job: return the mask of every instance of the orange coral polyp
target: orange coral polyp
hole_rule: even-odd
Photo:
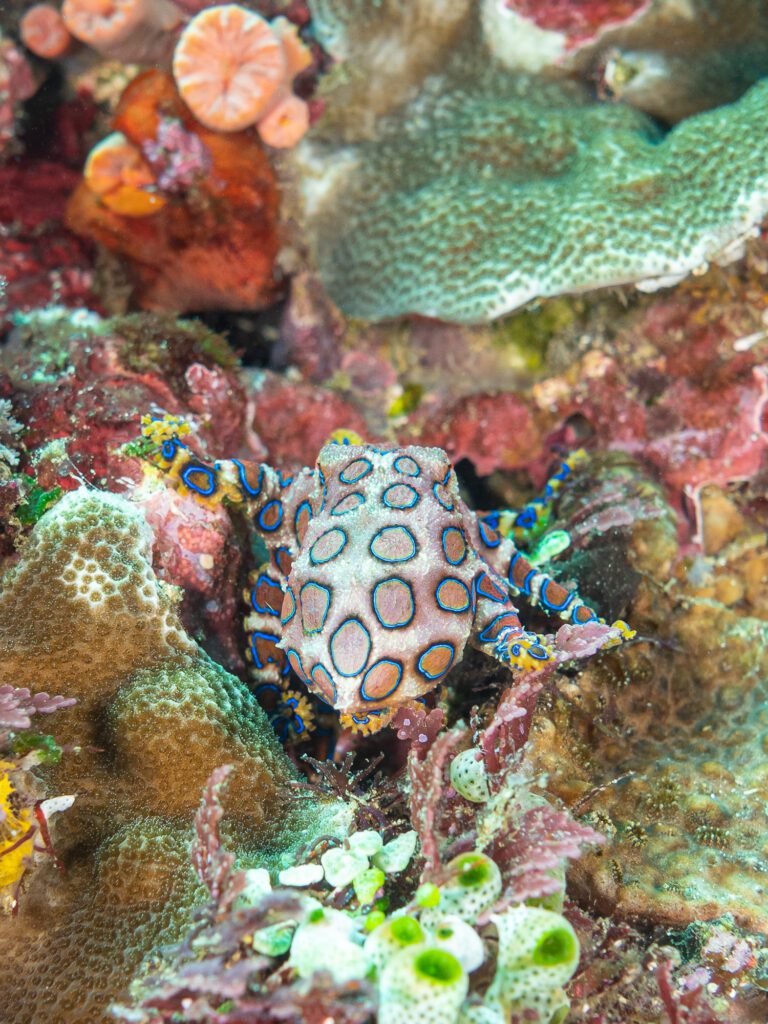
[[[268,109],[288,75],[288,64],[282,44],[265,19],[237,4],[230,4],[205,9],[193,18],[182,33],[175,50],[173,62],[174,78],[183,100],[197,119],[205,126],[216,131],[238,131],[255,124]]]
[[[280,41],[286,60],[288,81],[292,81],[296,76],[311,66],[312,62],[312,53],[300,37],[297,26],[284,17],[278,17],[271,24],[272,29]]]
[[[64,55],[70,47],[73,38],[66,26],[62,17],[58,10],[49,4],[36,4],[25,13],[20,22],[20,33],[22,42],[36,56],[46,59],[55,59]]]
[[[258,123],[258,133],[266,144],[275,148],[289,148],[295,145],[305,134],[309,126],[309,109],[307,103],[293,94],[289,94],[269,111]]]
[[[63,0],[62,17],[68,30],[77,38],[99,52],[108,55],[117,47],[144,34],[148,36],[169,31],[181,21],[181,11],[169,0]]]
[[[166,200],[151,190],[155,184],[152,170],[138,149],[121,132],[113,132],[95,147],[89,155],[84,168],[84,179],[87,186],[108,209],[125,216],[142,217],[155,213],[165,205]]]

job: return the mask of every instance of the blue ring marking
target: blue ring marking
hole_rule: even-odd
[[[274,532],[279,528],[283,520],[283,508],[280,499],[273,499],[266,504],[260,511],[257,518],[257,522],[259,527],[266,532]],[[276,506],[279,514],[274,525],[265,525],[264,519],[268,511]]]
[[[501,542],[501,538],[496,532],[495,528],[485,521],[478,519],[478,530],[482,541],[487,547],[492,549],[498,547]],[[494,537],[488,533],[489,530],[493,530]]]
[[[399,510],[408,509],[415,507],[419,500],[419,494],[414,488],[407,484],[399,483],[388,486],[382,494],[382,502],[386,507]],[[394,488],[402,488],[411,493],[407,496],[411,499],[408,504],[395,504],[390,501],[387,496]]]
[[[507,599],[507,595],[498,593],[496,589],[490,591],[484,589],[484,585],[487,581],[491,587],[497,587],[490,579],[487,573],[483,572],[475,580],[474,584],[476,594],[493,602],[498,603],[505,603]]]
[[[290,598],[291,606],[289,614],[284,618],[281,617],[281,624],[284,626],[292,620],[296,612],[296,602],[292,591],[290,587],[286,587],[285,596]]]
[[[319,670],[328,678],[323,680],[323,683],[330,682],[333,693],[331,700],[331,704],[334,705],[337,699],[337,692],[335,683],[331,675],[324,666],[319,663],[311,668],[310,675],[311,679],[318,688],[322,689],[322,684],[318,682],[314,674]],[[319,699],[325,702],[326,698],[320,695]]]
[[[530,595],[531,593],[531,581],[537,574],[537,570],[531,569],[522,582],[519,589],[523,594]]]
[[[442,483],[443,486],[446,486],[449,480],[452,471],[450,467],[449,467],[443,480]]]
[[[345,484],[353,484],[367,476],[373,470],[373,465],[371,461],[364,457],[359,457],[350,462],[339,474],[340,481]],[[354,475],[349,475],[349,471],[359,464],[363,464],[361,470]]]
[[[340,516],[350,512],[354,511],[358,508],[365,502],[365,498],[363,494],[359,492],[352,492],[339,500],[329,514],[336,516]],[[344,502],[349,501],[350,498],[358,499],[355,503],[346,508],[339,510],[339,506]]]
[[[301,735],[306,731],[306,727],[301,715],[297,712],[298,704],[298,699],[294,697],[288,697],[283,700],[282,704],[286,707],[291,709],[291,717],[293,724],[293,729],[297,735]],[[281,738],[286,740],[289,727],[287,722],[285,728],[281,733]]]
[[[188,448],[176,437],[164,441],[161,445],[161,451],[162,457],[168,461],[173,461],[180,450]]]
[[[292,475],[284,477],[282,473],[278,471],[277,475],[278,479],[279,486],[283,489],[287,487],[292,483],[294,478]]]
[[[238,473],[238,477],[241,488],[251,497],[257,497],[261,492],[264,474],[264,468],[263,463],[259,465],[258,481],[256,487],[252,487],[248,481],[245,467],[241,461],[237,459],[231,459],[232,464],[236,466]]]
[[[540,660],[545,661],[550,660],[550,656],[542,645],[537,644],[530,647],[523,647],[521,643],[516,642],[509,647],[508,652],[510,657],[519,657],[523,651],[536,660]],[[537,651],[542,653],[536,653]]]
[[[443,529],[441,537],[441,542],[444,556],[449,564],[454,565],[462,565],[466,558],[468,551],[468,547],[464,533],[460,528],[451,526]],[[463,553],[458,560],[451,559],[448,555],[446,547],[446,535],[454,531],[459,534],[464,547]]]
[[[277,645],[280,639],[278,636],[266,632],[254,631],[249,634],[249,645],[253,660],[253,663],[256,668],[264,668],[266,664],[277,664],[276,659],[271,655],[267,657],[266,662],[262,662],[257,650],[255,640],[262,639],[274,642]]]
[[[330,588],[315,582],[311,581],[304,584],[300,590],[300,601],[302,601],[302,624],[304,631],[307,635],[313,635],[322,631],[330,608],[332,597],[332,592]],[[313,588],[321,591],[327,600],[325,609],[322,615],[322,620],[319,626],[309,629],[304,625],[303,604],[303,597],[304,591],[310,588]]]
[[[403,562],[411,560],[418,553],[418,545],[410,530],[402,526],[387,526],[379,530],[370,541],[369,550],[372,556],[383,563],[391,564]],[[373,549],[375,542],[384,534],[389,531],[401,531],[407,535],[412,544],[412,549],[410,554],[396,558],[386,558],[376,553]]]
[[[285,576],[289,575],[291,567],[290,563],[292,558],[290,550],[287,546],[278,546],[273,553],[273,562],[278,571]],[[289,563],[286,568],[282,563],[284,558],[288,559]]]
[[[486,626],[481,632],[478,637],[478,641],[486,643],[493,642],[498,638],[491,635],[494,628],[498,623],[509,615],[509,612],[503,612],[498,615],[490,622]]]
[[[250,598],[251,605],[254,610],[260,613],[275,616],[279,616],[281,613],[267,606],[260,606],[257,599],[257,592],[261,584],[265,583],[271,588],[276,589],[282,593],[282,588],[279,583],[273,580],[265,573],[261,573],[258,577],[256,582],[251,589]]]
[[[339,527],[333,527],[322,534],[316,539],[310,548],[309,555],[309,560],[312,565],[318,565],[327,563],[337,557],[344,549],[347,543],[348,539],[346,532]],[[317,558],[313,553],[316,546],[320,541],[330,533],[338,533],[342,535],[343,540],[340,547],[336,551],[325,558]]]
[[[522,528],[530,528],[536,525],[537,521],[535,510],[526,507],[518,514],[513,522],[513,525]]]
[[[571,617],[572,624],[583,625],[593,621],[599,621],[597,614],[587,606],[583,604],[577,604],[574,608]],[[575,617],[580,608],[584,608],[590,612],[589,618],[578,622]]]
[[[377,710],[372,709],[364,715],[353,714],[350,716],[355,724],[362,725],[366,725],[370,723],[371,717],[378,717],[382,715],[386,709]]]
[[[319,477],[319,481],[321,489],[321,493],[322,497],[319,512],[324,510],[327,498],[327,486],[324,473],[318,464],[316,471]]]
[[[286,656],[291,667],[296,674],[303,681],[307,678],[302,665],[299,653],[293,648],[286,648]]]
[[[401,455],[394,459],[393,468],[402,475],[416,478],[421,475],[421,469],[416,460],[409,456]],[[405,466],[402,464],[410,464],[415,467],[415,473],[410,465]]]
[[[363,623],[355,617],[350,617],[340,624],[331,636],[329,643],[329,650],[334,669],[343,677],[348,678],[355,676],[361,672],[367,663],[370,656],[371,646],[371,639],[369,631]],[[357,623],[363,631],[366,637],[368,644],[368,649],[360,667],[354,672],[347,673],[340,670],[336,662],[333,647],[337,635],[342,628],[352,622]]]
[[[567,609],[576,597],[576,593],[572,591],[568,591],[565,599],[562,603],[557,604],[547,598],[547,590],[553,581],[546,578],[542,585],[540,593],[540,598],[544,606],[554,611],[561,612]]]
[[[281,694],[282,692],[281,688],[276,683],[268,682],[263,682],[255,686],[252,692],[257,698],[265,691],[273,692],[276,694]]]
[[[312,506],[308,500],[304,500],[298,506],[294,515],[294,533],[300,545],[301,542],[298,530],[299,518],[305,509],[308,513],[307,526],[313,517]]]
[[[360,692],[361,697],[365,700],[384,700],[391,696],[399,686],[402,680],[403,668],[401,663],[392,659],[383,658],[368,669],[361,685]],[[383,664],[387,664],[395,666],[398,671],[398,676],[396,681],[389,691],[376,697],[369,697],[365,691],[366,682],[369,676],[376,668]]]
[[[517,562],[523,557],[521,551],[516,551],[510,560],[507,573],[508,583],[515,592],[521,592],[521,587],[514,582],[514,568]]]
[[[210,496],[216,491],[216,477],[214,471],[209,467],[192,463],[183,468],[180,475],[183,483],[190,489],[203,496]],[[195,483],[190,478],[195,474],[202,474],[207,482],[206,486]]]
[[[398,577],[390,577],[378,582],[373,589],[372,596],[372,605],[374,613],[381,626],[387,629],[398,629],[407,627],[413,620],[415,613],[415,601],[411,587],[406,581]],[[395,624],[388,624],[382,619],[377,607],[377,592],[379,587],[390,582],[396,582],[402,584],[407,588],[411,602],[411,613],[409,618],[405,621],[399,622]]]
[[[432,488],[434,497],[442,507],[448,511],[453,511],[454,507],[454,503],[448,499],[443,499],[438,492],[438,488],[444,486],[444,483],[435,482]]]
[[[425,651],[421,654],[417,663],[417,670],[426,678],[430,680],[437,679],[446,673],[452,666],[455,655],[455,649],[451,644],[445,643],[438,643],[432,645]],[[422,667],[422,660],[426,657],[433,651],[441,648],[449,650],[451,654],[450,660],[445,668],[440,672],[435,674],[431,674]]]
[[[462,581],[452,577],[448,577],[443,580],[438,585],[435,591],[435,597],[438,605],[441,609],[451,613],[459,614],[467,611],[471,606],[471,599],[469,590]],[[448,583],[456,583],[463,589],[466,598],[466,602],[464,606],[459,608],[449,606],[443,603],[440,594],[441,589]]]

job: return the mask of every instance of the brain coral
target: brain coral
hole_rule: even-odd
[[[764,123],[768,81],[761,82],[736,103],[689,118],[663,137],[644,115],[616,104],[591,103],[570,89],[540,80],[515,77],[497,68],[478,70],[476,59],[456,58],[442,75],[428,79],[418,98],[384,121],[376,139],[341,149],[334,143],[317,144],[307,158],[315,166],[305,213],[316,234],[317,265],[331,295],[345,313],[374,321],[412,312],[459,322],[486,321],[502,315],[535,298],[629,283],[648,289],[676,282],[711,260],[732,258],[768,211],[768,177]]]
[[[0,680],[36,690],[57,688],[79,701],[61,716],[57,739],[76,744],[49,779],[51,792],[79,794],[55,838],[65,874],[45,867],[36,872],[21,899],[18,919],[0,919],[0,1002],[3,1024],[101,1022],[108,1002],[118,997],[143,957],[160,943],[179,937],[197,895],[189,860],[193,816],[204,780],[215,766],[228,762],[236,767],[225,806],[235,837],[231,839],[244,864],[289,862],[298,844],[338,827],[339,805],[320,805],[295,793],[295,771],[280,749],[260,709],[243,684],[210,660],[183,632],[176,616],[177,591],[157,581],[149,564],[152,534],[139,512],[121,497],[83,488],[64,497],[35,527],[17,565],[7,572],[0,595]]]

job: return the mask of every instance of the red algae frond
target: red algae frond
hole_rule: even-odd
[[[77,38],[101,54],[123,61],[150,61],[157,58],[164,46],[164,37],[182,21],[182,13],[171,0],[64,0],[62,16],[67,29]]]
[[[20,23],[20,31],[22,42],[36,56],[46,59],[56,59],[64,55],[70,48],[73,38],[58,10],[50,4],[41,3],[33,6],[25,13]]]
[[[181,35],[174,54],[173,72],[181,96],[196,118],[205,126],[215,131],[237,131],[255,124],[268,110],[288,76],[288,62],[281,42],[265,19],[236,4],[230,4],[206,9],[192,19]]]
[[[115,212],[132,217],[143,217],[153,214],[165,205],[165,199],[150,190],[155,184],[153,171],[138,149],[121,132],[113,132],[103,140],[91,151],[85,165],[84,178],[89,190],[98,196],[104,205]]]
[[[275,148],[290,148],[300,141],[309,127],[309,109],[306,102],[293,94],[289,94],[267,113],[258,123],[258,132],[263,141],[268,145]]]

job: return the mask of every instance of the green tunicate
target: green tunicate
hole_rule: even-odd
[[[542,936],[535,948],[532,955],[533,963],[542,966],[554,966],[572,960],[577,951],[577,944],[572,932],[562,928],[551,931]]]
[[[443,950],[433,949],[428,949],[418,955],[414,962],[415,971],[422,976],[440,984],[452,984],[459,980],[463,972],[460,963],[453,955]]]
[[[484,884],[488,881],[490,873],[487,860],[475,854],[467,854],[458,860],[456,866],[458,870],[458,883],[465,888],[476,888]]]
[[[537,566],[548,563],[571,546],[571,538],[568,532],[564,530],[554,530],[549,533],[538,542],[532,552],[527,556],[532,565]]]
[[[370,904],[385,881],[385,877],[384,872],[377,868],[368,868],[353,879],[353,887],[358,900],[363,905]]]
[[[412,917],[404,916],[393,920],[391,926],[391,935],[403,945],[407,945],[424,941],[424,933],[418,921]]]
[[[440,902],[441,896],[439,888],[431,883],[424,883],[417,889],[415,898],[418,905],[425,908],[432,908],[437,907]]]

